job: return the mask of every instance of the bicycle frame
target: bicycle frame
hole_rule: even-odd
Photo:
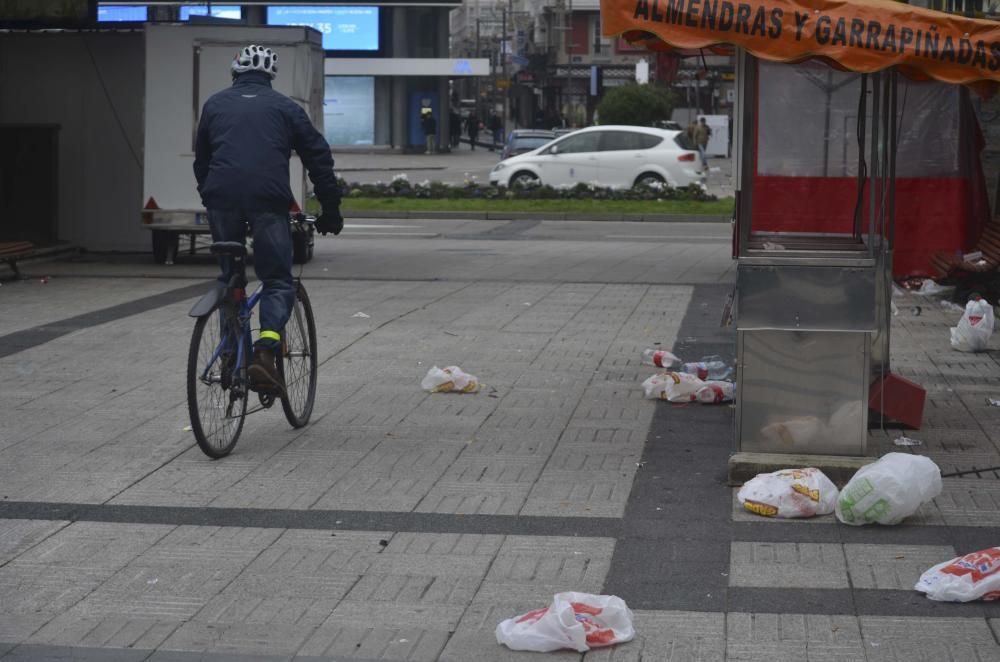
[[[229,330],[225,328],[227,322],[234,318],[229,318],[220,310],[221,339],[212,356],[201,375],[201,380],[206,383],[210,380],[209,373],[212,367],[223,353],[234,336],[240,337],[241,341],[237,343],[236,354],[236,359],[231,377],[234,383],[239,382],[240,371],[244,369],[246,364],[246,348],[252,345],[251,321],[253,310],[259,302],[263,288],[263,284],[258,284],[254,291],[247,298],[245,286],[237,286],[227,289],[227,294],[231,295],[230,302],[239,305],[235,318],[238,328]]]
[[[233,271],[222,298],[218,300],[220,311],[221,339],[206,367],[201,373],[200,380],[204,383],[210,383],[211,379],[209,375],[213,365],[226,350],[227,341],[236,336],[241,339],[236,350],[236,358],[230,384],[242,383],[240,371],[244,370],[247,363],[246,348],[252,346],[251,321],[253,309],[258,305],[264,284],[259,283],[249,297],[245,294],[247,285],[245,255],[229,255],[233,263]],[[300,229],[311,226],[315,219],[300,213],[291,218],[291,223]],[[234,316],[227,316],[223,307],[234,304],[239,306]],[[235,318],[239,328],[230,330],[224,328],[227,322]]]

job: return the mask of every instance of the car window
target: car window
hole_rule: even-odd
[[[558,143],[558,147],[559,153],[571,153],[594,152],[598,151],[600,136],[603,132],[595,131],[582,133],[570,135]]]
[[[697,151],[697,147],[692,139],[688,136],[686,132],[681,132],[673,137],[674,142],[680,147],[685,150]]]
[[[625,131],[607,131],[602,133],[601,151],[641,150],[650,148],[660,143],[663,139],[653,135],[635,132]]]
[[[552,138],[544,137],[516,137],[513,144],[514,149],[527,151],[535,149],[551,142]]]
[[[639,135],[640,149],[648,149],[659,145],[664,139],[663,137],[650,134],[636,134]]]

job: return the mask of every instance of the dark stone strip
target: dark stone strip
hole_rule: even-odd
[[[465,515],[395,512],[192,507],[54,503],[15,501],[0,501],[0,518],[152,524],[338,530],[557,536],[618,537],[622,521],[614,518],[579,517],[547,517],[492,515]]]
[[[852,527],[838,523],[834,524],[810,524],[769,521],[758,522],[733,522],[733,541],[783,543],[803,543],[807,542],[826,543],[875,544],[898,545],[945,545],[952,544],[954,538],[952,530],[944,526],[912,526],[902,525],[890,527],[869,526],[861,527]]]
[[[731,535],[731,491],[727,483],[727,462],[732,446],[732,409],[726,406],[679,406],[658,402],[643,451],[642,468],[636,474],[603,592],[621,596],[633,609],[665,609],[725,612]],[[690,361],[712,353],[731,359],[735,349],[732,330],[719,328],[722,308],[731,287],[727,285],[696,285],[672,351]]]
[[[73,332],[135,315],[202,295],[209,290],[209,282],[187,286],[90,312],[0,336],[0,359],[46,343]]]
[[[837,614],[867,616],[874,616],[966,618],[995,618],[1000,612],[1000,606],[996,603],[946,603],[934,601],[915,591],[903,590],[777,588],[730,587],[727,612],[777,613],[784,614]]]
[[[1000,538],[1000,529],[992,527],[918,525],[876,526],[853,527],[840,524],[797,524],[789,522],[763,521],[759,522],[735,522],[732,526],[732,540],[745,542],[804,543],[808,542],[821,543],[905,545],[953,545],[959,555],[995,546]]]

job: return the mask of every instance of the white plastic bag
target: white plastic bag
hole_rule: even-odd
[[[938,284],[932,279],[928,278],[922,282],[920,288],[914,292],[920,295],[931,297],[941,297],[950,296],[955,290],[954,286],[947,286]]]
[[[854,525],[877,523],[885,525],[897,524],[917,511],[923,503],[930,501],[941,493],[942,485],[940,470],[934,462],[926,457],[902,453],[888,453],[877,461],[861,468],[841,491],[836,510],[836,516],[843,523]]]
[[[829,514],[834,511],[839,493],[836,487],[819,469],[813,468],[780,470],[776,472],[760,474],[744,484],[737,494],[737,498],[747,511],[768,517],[787,518],[802,518]]]
[[[598,595],[573,592],[564,592],[554,595],[552,605],[500,622],[495,631],[497,642],[513,650],[545,652],[568,648],[584,653],[592,648],[607,646],[632,640],[636,634],[632,622],[632,613],[622,599],[616,596]]]
[[[667,400],[671,402],[691,402],[697,400],[697,393],[706,383],[690,373],[667,372],[653,375],[643,382],[646,398]]]
[[[979,352],[987,350],[989,341],[994,329],[995,321],[993,308],[988,301],[977,297],[967,303],[962,317],[957,326],[950,329],[951,335],[951,344],[954,349],[965,352]]]
[[[915,590],[925,593],[928,598],[936,601],[967,602],[979,599],[990,601],[1000,599],[1000,547],[994,547],[961,556],[934,566],[922,574],[915,586]]]
[[[433,366],[421,382],[421,387],[430,393],[449,392],[472,393],[479,389],[478,379],[474,376],[466,373],[456,366],[450,366],[443,369]]]
[[[722,381],[707,381],[696,393],[696,397],[701,403],[708,404],[729,402],[735,399],[736,386],[734,383]]]

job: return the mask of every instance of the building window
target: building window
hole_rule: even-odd
[[[593,22],[594,29],[593,34],[593,43],[594,47],[593,52],[596,55],[600,55],[602,50],[601,27],[601,21],[600,14],[595,14]]]

